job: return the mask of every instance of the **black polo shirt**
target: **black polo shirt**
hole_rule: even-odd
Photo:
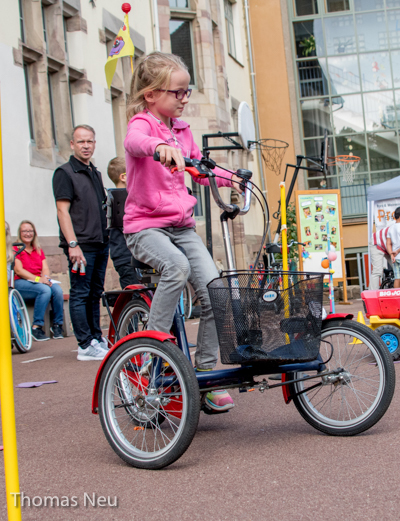
[[[94,251],[108,243],[109,238],[107,228],[106,213],[104,206],[106,195],[100,173],[92,163],[87,165],[71,155],[69,162],[63,165],[56,170],[53,177],[53,189],[55,200],[67,200],[71,202],[70,212],[75,234],[82,251]],[[60,228],[60,246],[64,248],[69,247]]]

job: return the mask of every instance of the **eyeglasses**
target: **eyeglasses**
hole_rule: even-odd
[[[34,231],[32,230],[26,230],[22,231],[21,229],[21,234],[34,234]]]
[[[188,90],[181,89],[177,90],[157,89],[155,90],[157,91],[173,93],[175,94],[177,100],[183,100],[185,96],[188,98],[190,98],[192,91],[192,89],[186,89]]]

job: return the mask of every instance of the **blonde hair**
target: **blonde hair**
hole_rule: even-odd
[[[180,57],[176,55],[159,52],[153,52],[140,60],[135,70],[131,81],[130,94],[127,105],[127,119],[128,121],[135,115],[143,111],[147,106],[144,97],[145,92],[153,91],[162,88],[168,88],[172,72],[181,69],[188,72],[188,68]]]
[[[12,242],[9,223],[5,222],[6,241],[6,245],[7,263],[11,263],[13,261],[14,257],[14,252],[12,246]]]
[[[116,184],[119,182],[121,174],[126,173],[126,168],[125,161],[124,159],[119,157],[115,157],[108,163],[107,172],[108,176],[113,183]]]
[[[34,232],[34,236],[31,242],[31,244],[33,247],[37,252],[39,255],[41,252],[41,250],[38,238],[37,236],[37,232],[35,226],[31,221],[27,220],[23,220],[19,225],[17,234],[18,242],[23,242],[21,238],[21,228],[23,224],[28,224],[33,227]]]

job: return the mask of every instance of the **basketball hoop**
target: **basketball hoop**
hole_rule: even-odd
[[[283,141],[275,139],[261,139],[251,143],[251,148],[260,149],[265,164],[268,169],[273,172],[278,176],[280,174],[281,166],[282,161],[289,144]]]
[[[328,166],[337,165],[342,176],[346,184],[352,184],[354,180],[354,176],[357,169],[359,165],[361,158],[357,156],[349,155],[339,155],[330,159],[334,160],[328,163]]]

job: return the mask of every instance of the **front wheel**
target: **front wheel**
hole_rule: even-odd
[[[324,360],[329,359],[332,344],[333,348],[332,358],[326,364],[326,370],[335,372],[319,378],[296,383],[290,385],[290,394],[298,411],[309,424],[326,434],[346,436],[356,435],[370,428],[382,418],[391,403],[395,386],[395,372],[393,362],[387,349],[379,337],[366,326],[349,320],[332,320],[323,325],[321,338],[329,343],[321,342],[321,355]],[[306,373],[294,373],[295,378],[305,377]],[[312,372],[306,374],[312,376]]]
[[[107,361],[102,374],[99,389],[99,415],[104,433],[113,450],[128,464],[138,468],[149,469],[160,469],[176,461],[188,448],[195,434],[200,412],[200,394],[195,372],[189,361],[174,344],[149,338],[135,338],[120,345]]]

